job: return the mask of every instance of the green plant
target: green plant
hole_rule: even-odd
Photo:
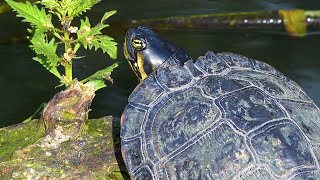
[[[81,15],[88,10],[101,0],[41,0],[32,4],[28,1],[25,3],[6,0],[13,10],[17,12],[17,16],[24,18],[23,22],[27,22],[31,24],[31,29],[28,29],[31,35],[29,39],[31,43],[30,47],[35,51],[36,55],[33,59],[43,65],[47,70],[60,79],[60,82],[67,87],[71,85],[77,80],[73,78],[72,67],[73,61],[80,58],[76,54],[81,46],[87,49],[100,49],[104,52],[108,53],[112,59],[116,59],[117,55],[117,43],[110,37],[101,33],[103,29],[110,25],[105,24],[105,20],[117,12],[115,11],[110,11],[105,13],[100,22],[95,26],[91,26],[88,16],[80,20],[80,27],[72,26],[73,20]],[[91,76],[81,81],[83,83],[92,82],[95,86],[95,91],[106,86],[104,80],[106,79],[110,79],[110,73],[119,65],[116,63],[108,67],[95,73]],[[59,46],[64,46],[64,52],[58,54],[57,50]],[[64,67],[64,76],[58,70],[59,65]],[[54,25],[53,18],[56,18],[60,23],[55,23],[58,25]]]

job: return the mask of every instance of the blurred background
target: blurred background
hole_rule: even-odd
[[[105,0],[94,6],[92,11],[85,13],[90,19],[93,24],[99,22],[105,11],[115,10],[119,12],[106,21],[112,25],[106,33],[116,39],[118,46],[118,57],[117,62],[122,62],[112,75],[113,84],[108,83],[108,87],[98,91],[91,107],[90,118],[95,118],[110,115],[120,117],[123,110],[127,103],[127,99],[133,89],[139,82],[127,64],[123,55],[122,45],[126,29],[120,25],[135,20],[150,18],[219,13],[263,11],[275,11],[279,9],[293,9],[320,10],[320,0],[272,0],[264,1],[260,0],[242,1],[220,0],[160,0],[156,1],[144,0],[127,1],[119,0]],[[270,30],[207,30],[195,29],[189,30],[171,30],[157,31],[161,36],[187,51],[194,59],[210,50],[214,52],[233,52],[266,62],[271,65],[302,86],[302,87],[316,104],[320,107],[320,35],[315,32],[303,37],[293,37],[286,33]],[[55,77],[44,69],[39,63],[32,60],[34,55],[29,46],[29,42],[23,39],[27,34],[28,23],[21,23],[21,18],[15,17],[15,13],[9,12],[0,15],[0,21],[2,25],[0,31],[0,127],[21,122],[33,114],[43,102],[48,102],[55,93],[63,89],[55,87],[61,83]],[[74,62],[74,77],[82,79],[115,62],[108,55],[101,52],[88,51],[81,49],[78,55],[87,57]]]

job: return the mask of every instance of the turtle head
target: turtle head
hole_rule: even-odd
[[[130,65],[133,70],[140,80],[144,80],[147,76],[155,70],[165,61],[177,51],[176,47],[170,43],[160,38],[151,28],[145,26],[141,26],[137,28],[129,29],[127,33],[125,38],[124,49],[124,54]]]

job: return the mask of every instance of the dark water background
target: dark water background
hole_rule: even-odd
[[[286,35],[273,32],[219,31],[212,32],[204,31],[173,31],[169,32],[158,32],[165,38],[183,48],[195,58],[210,50],[217,52],[225,51],[237,53],[267,62],[301,85],[310,97],[314,100],[316,104],[320,106],[320,35],[314,35],[301,38],[294,38]],[[0,127],[20,122],[32,115],[41,103],[49,101],[55,93],[63,89],[54,87],[60,84],[57,79],[49,73],[38,63],[31,59],[34,54],[29,48],[27,42],[11,43],[10,38],[25,36],[27,24],[20,23],[21,18],[16,18],[13,13],[0,15],[0,21],[2,25],[0,31]],[[314,0],[280,0],[267,1],[253,0],[249,1],[213,0],[178,0],[174,1],[168,0],[149,1],[151,0],[121,1],[110,0],[100,2],[90,13],[86,13],[92,21],[98,22],[105,11],[116,9],[118,13],[109,20],[119,22],[142,18],[169,16],[225,12],[254,11],[298,8],[303,9],[315,10],[320,9],[320,0]],[[125,31],[117,31],[113,36],[119,44],[118,61],[125,61],[115,71],[113,75],[114,83],[103,89],[98,91],[91,108],[90,117],[94,118],[109,115],[120,117],[130,93],[138,82],[125,60],[122,53],[122,45]],[[78,60],[75,64],[74,77],[84,78],[98,70],[106,67],[114,62],[105,54],[97,52],[80,51],[80,55],[86,55],[85,60]]]

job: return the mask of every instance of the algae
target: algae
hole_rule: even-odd
[[[83,127],[80,134],[77,138],[68,140],[62,143],[56,148],[49,148],[42,145],[43,142],[44,126],[42,122],[36,119],[29,122],[0,129],[1,135],[6,134],[6,136],[0,136],[7,142],[1,144],[2,158],[0,162],[0,179],[129,179],[125,166],[123,163],[120,151],[120,138],[119,133],[120,119],[109,116],[104,118],[88,120]],[[22,135],[29,138],[18,137],[20,132],[23,132]],[[9,141],[9,137],[17,137]],[[42,125],[40,128],[36,129],[37,126]]]

